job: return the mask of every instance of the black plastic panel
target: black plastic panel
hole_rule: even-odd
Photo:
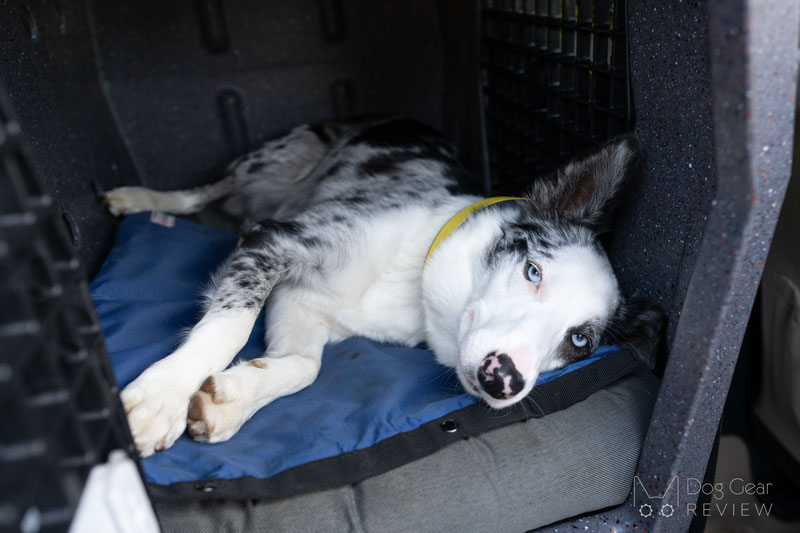
[[[513,192],[541,174],[600,141],[632,129],[632,111],[627,70],[627,55],[624,0],[484,0],[482,4],[483,30],[482,64],[492,180],[495,191]]]
[[[456,5],[419,0],[367,1],[315,0],[287,1],[150,0],[136,1],[26,0],[22,3],[0,0],[4,23],[0,27],[0,75],[27,136],[47,188],[70,224],[81,259],[90,274],[96,273],[109,248],[116,224],[99,203],[96,192],[122,185],[142,184],[158,189],[184,188],[213,181],[233,157],[304,122],[363,113],[404,114],[443,127],[443,63],[441,17],[449,21]],[[456,102],[458,95],[448,92],[448,98]],[[450,40],[461,38],[461,33],[453,33]]]
[[[237,2],[148,0],[133,2],[90,1],[89,6],[96,31],[99,71],[142,183],[158,189],[175,189],[210,181],[235,157],[245,150],[284,133],[296,125],[341,116],[366,113],[402,113],[441,127],[441,55],[435,3],[420,0],[383,2],[366,1],[243,1]]]
[[[61,217],[43,188],[21,146],[19,123],[10,118],[4,96],[0,94],[0,284],[0,496],[0,530],[45,531],[66,530],[90,469],[96,462],[104,461],[112,448],[131,451],[132,443],[117,394],[118,390],[110,367],[102,336],[88,293],[86,281]]]

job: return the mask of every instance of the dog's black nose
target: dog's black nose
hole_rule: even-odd
[[[521,374],[516,368],[512,360],[507,354],[492,352],[484,358],[483,362],[478,371],[478,379],[481,386],[488,394],[494,398],[501,399],[507,399],[519,393],[524,388],[524,381]]]

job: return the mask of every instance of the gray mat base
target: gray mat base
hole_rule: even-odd
[[[437,532],[464,531],[521,532],[586,512],[622,503],[628,494],[658,388],[658,381],[649,371],[641,370],[563,411],[496,430],[458,442],[430,456],[353,485],[271,502],[210,501],[187,503],[155,503],[164,532],[196,533],[216,531],[235,532],[263,531],[278,532]]]

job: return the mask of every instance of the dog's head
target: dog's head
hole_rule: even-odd
[[[621,293],[614,272],[597,236],[605,229],[619,191],[636,160],[637,144],[632,137],[616,138],[587,157],[570,163],[557,172],[534,183],[525,201],[517,202],[518,208],[505,207],[504,217],[470,276],[471,293],[460,315],[457,336],[458,361],[456,367],[462,385],[497,409],[511,405],[527,395],[541,372],[561,367],[589,356],[600,344],[633,342],[637,334],[651,344],[657,335],[661,317],[651,307],[627,300]],[[647,353],[649,346],[644,346],[641,353]]]

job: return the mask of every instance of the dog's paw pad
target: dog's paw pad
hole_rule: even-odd
[[[230,402],[238,399],[236,380],[224,373],[209,376],[200,387],[200,391],[207,393],[210,397],[212,402],[216,404],[220,404]]]
[[[214,398],[215,394],[214,381],[207,380],[203,384],[205,388],[198,391],[191,398],[188,409],[186,421],[188,433],[197,441],[214,443],[227,440],[235,434],[248,417],[249,413],[248,406],[239,401],[219,401]]]
[[[222,403],[225,401],[222,392],[218,393],[214,376],[209,376],[203,383],[200,388],[200,391],[207,393],[213,403]]]
[[[190,401],[187,416],[187,428],[188,432],[195,440],[206,441],[213,432],[215,428],[213,423],[206,418],[206,411],[205,404],[211,403],[209,394],[201,390],[194,394]]]

